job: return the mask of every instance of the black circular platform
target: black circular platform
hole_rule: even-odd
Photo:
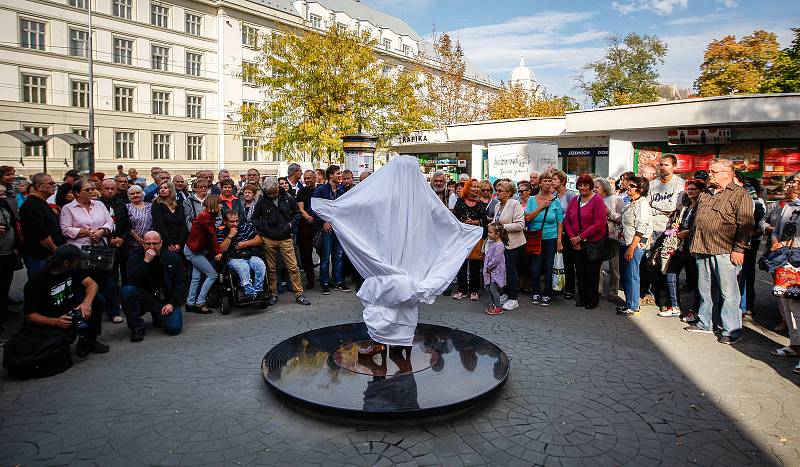
[[[370,343],[365,323],[353,323],[311,330],[283,341],[268,352],[262,362],[262,373],[269,387],[280,397],[305,408],[345,416],[390,418],[435,415],[464,409],[497,392],[508,379],[509,361],[505,353],[492,342],[464,331],[430,324],[418,324],[411,348],[392,347],[371,357],[358,354],[358,349]]]

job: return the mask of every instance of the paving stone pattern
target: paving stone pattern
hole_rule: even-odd
[[[0,465],[375,465],[718,465],[800,465],[800,391],[791,370],[796,361],[771,358],[767,353],[776,344],[747,329],[743,342],[734,346],[719,345],[712,336],[686,333],[678,320],[657,318],[651,306],[638,318],[619,318],[607,302],[598,310],[577,309],[558,297],[549,309],[524,303],[520,309],[493,318],[482,314],[483,304],[442,297],[434,305],[421,307],[420,320],[467,330],[497,343],[511,358],[510,380],[494,400],[449,419],[371,424],[325,419],[303,413],[281,403],[268,391],[260,372],[260,360],[269,348],[291,335],[314,328],[360,320],[360,305],[353,293],[334,292],[328,298],[311,291],[312,307],[299,307],[284,293],[279,304],[266,310],[238,309],[230,315],[186,316],[184,333],[173,338],[150,328],[143,343],[128,343],[126,326],[104,323],[104,338],[111,346],[111,353],[80,360],[65,373],[48,379],[20,382],[0,376]]]

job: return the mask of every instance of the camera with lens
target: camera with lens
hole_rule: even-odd
[[[83,334],[85,332],[89,329],[89,324],[85,320],[82,315],[81,311],[78,309],[74,309],[66,314],[72,319],[72,329],[75,329],[79,334]]]

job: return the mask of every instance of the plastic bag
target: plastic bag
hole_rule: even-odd
[[[563,256],[561,252],[556,252],[554,259],[553,268],[552,287],[554,292],[563,292],[565,284],[564,265]]]

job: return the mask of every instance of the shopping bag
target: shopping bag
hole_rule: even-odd
[[[563,291],[565,283],[563,254],[557,251],[554,258],[553,268],[552,287],[554,292],[559,292]]]
[[[788,263],[784,266],[780,267],[775,271],[773,291],[773,295],[781,298],[796,299],[800,299],[800,268],[797,268]]]

